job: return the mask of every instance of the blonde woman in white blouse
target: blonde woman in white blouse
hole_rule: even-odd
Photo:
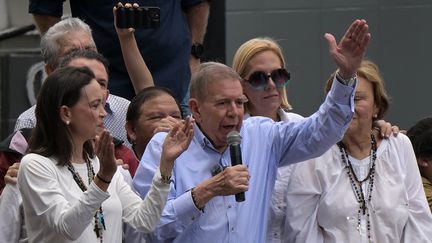
[[[407,242],[432,242],[432,217],[424,193],[413,149],[408,138],[402,134],[383,140],[372,127],[374,121],[383,117],[387,110],[389,105],[382,78],[376,65],[369,61],[363,61],[357,75],[359,81],[355,96],[355,115],[342,141],[320,157],[310,161],[294,165],[287,190],[287,206],[286,229],[284,238],[285,242],[326,242],[377,242],[382,243]],[[327,84],[327,92],[331,84],[331,78]]]
[[[188,147],[193,133],[192,122],[178,123],[169,133],[163,145],[160,167],[154,177],[151,190],[143,200],[133,192],[118,172],[114,156],[112,138],[108,131],[104,130],[96,141],[94,152],[91,141],[103,124],[103,119],[106,115],[104,108],[102,91],[92,72],[88,68],[67,67],[58,69],[47,78],[42,87],[38,97],[36,112],[37,123],[29,143],[29,154],[23,157],[19,172],[18,183],[22,196],[29,242],[80,242],[85,243],[108,242],[117,243],[122,241],[122,223],[125,222],[143,232],[151,232],[159,221],[170,187],[170,177],[174,160]]]

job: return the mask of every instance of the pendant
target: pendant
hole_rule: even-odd
[[[97,219],[98,227],[100,230],[104,229],[102,230],[106,230],[106,228],[104,218],[103,212],[100,209],[97,213]]]

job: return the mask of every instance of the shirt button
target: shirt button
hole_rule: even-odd
[[[233,206],[229,205],[228,204],[228,208],[231,208]]]
[[[190,220],[195,220],[195,216],[194,216],[190,218],[192,219]]]
[[[231,231],[234,231],[234,227],[231,227]]]

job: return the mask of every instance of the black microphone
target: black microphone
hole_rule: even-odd
[[[230,152],[231,164],[233,166],[242,164],[242,160],[240,144],[242,139],[240,135],[237,131],[231,131],[227,136],[228,143],[230,148]],[[239,193],[235,194],[235,197],[237,202],[241,202],[245,201],[245,195],[244,191]]]

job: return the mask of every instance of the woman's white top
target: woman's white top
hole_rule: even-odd
[[[159,169],[154,177],[152,188],[144,200],[133,192],[120,173],[116,172],[106,193],[93,182],[88,186],[87,164],[73,164],[76,171],[81,177],[88,189],[83,193],[73,178],[71,173],[66,166],[58,166],[56,160],[35,154],[28,154],[22,158],[19,172],[18,183],[23,199],[23,204],[25,215],[25,221],[29,242],[72,242],[93,243],[100,242],[93,230],[95,221],[94,216],[98,209],[102,205],[106,228],[103,232],[103,242],[118,243],[122,241],[122,223],[125,222],[143,232],[151,232],[159,222],[160,216],[165,205],[170,186],[162,182]],[[99,170],[99,161],[97,157],[91,160],[96,174]]]
[[[361,220],[361,224],[358,228],[358,215],[359,203],[357,202],[338,147],[336,144],[322,156],[312,160],[293,165],[287,189],[287,212],[285,226],[284,242],[312,242],[316,243],[325,242],[368,242],[365,217]],[[375,169],[375,178],[372,195],[371,202],[368,206],[370,215],[371,233],[371,242],[382,243],[404,242],[409,243],[432,242],[432,217],[427,203],[415,157],[410,141],[403,133],[398,136],[383,140],[378,148]],[[354,170],[361,180],[369,171],[369,159],[355,161],[350,158]]]

